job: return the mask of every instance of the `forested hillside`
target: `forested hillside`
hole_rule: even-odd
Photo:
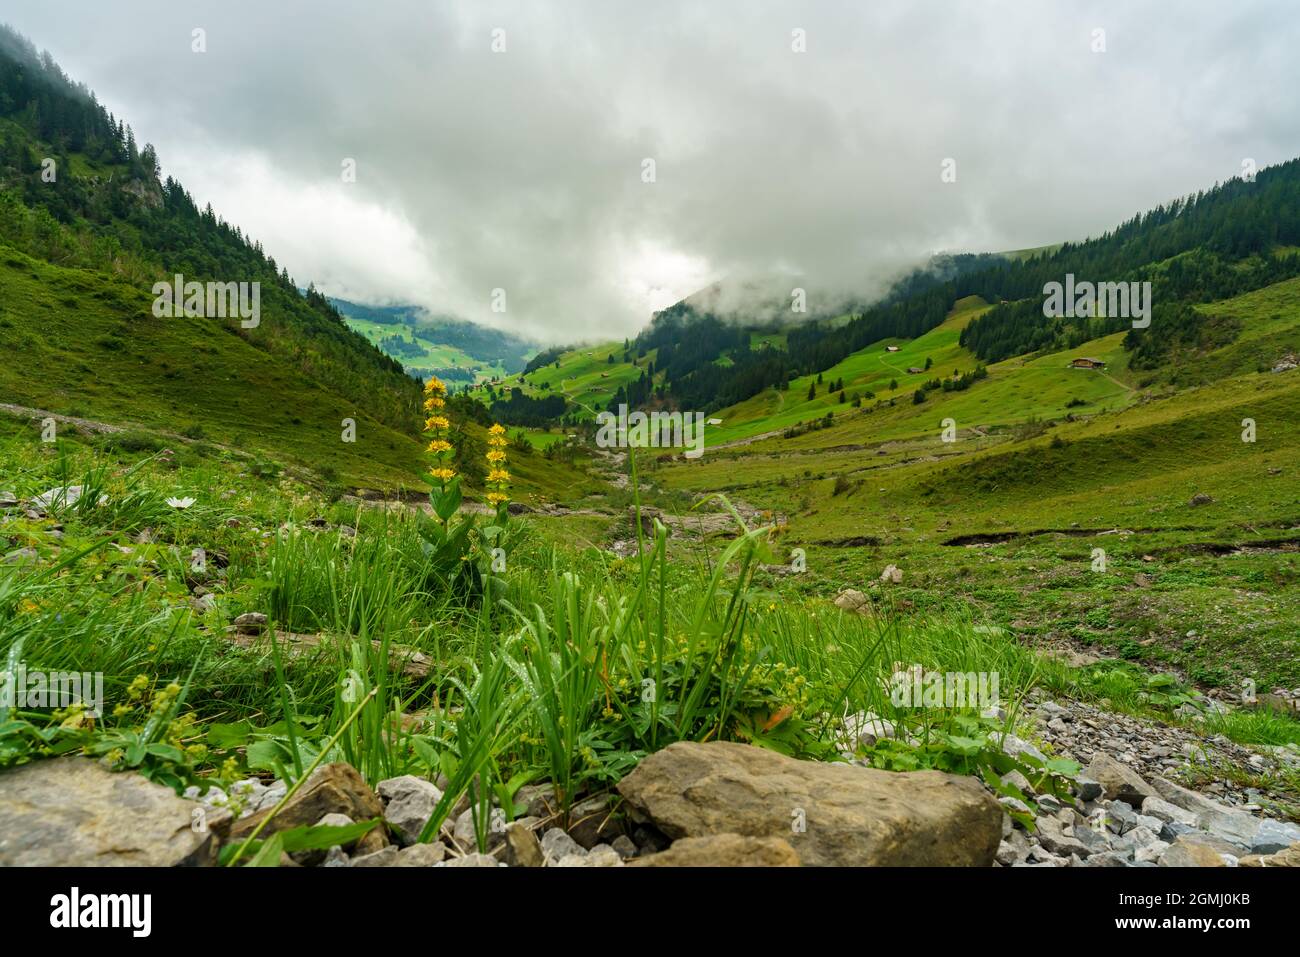
[[[260,282],[261,320],[255,328],[244,328],[235,320],[225,320],[224,330],[304,374],[389,427],[413,431],[418,425],[418,384],[403,373],[401,365],[348,329],[338,311],[313,289],[302,295],[290,275],[255,241],[217,215],[210,206],[200,209],[188,192],[170,176],[160,179],[159,159],[151,144],[140,145],[129,125],[108,113],[88,89],[69,80],[53,60],[7,28],[0,27],[0,242],[56,266],[87,270],[148,293],[154,282],[182,274],[187,281]]]

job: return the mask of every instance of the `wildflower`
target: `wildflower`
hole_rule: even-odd
[[[176,509],[181,510],[187,509],[194,504],[196,500],[192,497],[177,498],[177,497],[166,498],[166,504]]]
[[[505,466],[507,458],[504,448],[508,443],[504,427],[497,423],[489,427],[488,443],[489,449],[485,456],[490,466],[486,481],[488,490],[486,499],[489,504],[498,508],[509,501],[508,487],[511,477]]]
[[[451,424],[448,418],[438,412],[445,404],[446,386],[435,376],[430,376],[425,386],[426,397],[423,406],[428,415],[423,430],[430,440],[426,452],[435,457],[429,476],[431,483],[437,483],[440,492],[445,491],[447,483],[457,475],[447,460],[454,452],[454,447],[445,434],[450,430]]]

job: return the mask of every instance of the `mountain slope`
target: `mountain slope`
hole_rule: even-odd
[[[130,128],[105,112],[88,90],[71,82],[49,58],[7,29],[0,29],[0,234],[4,263],[0,291],[5,349],[25,360],[0,369],[0,395],[36,399],[53,411],[76,409],[87,416],[156,422],[162,409],[185,408],[196,426],[229,443],[246,438],[267,450],[284,447],[306,459],[319,459],[355,476],[367,458],[339,442],[344,416],[381,427],[385,435],[375,477],[388,478],[414,464],[420,387],[392,360],[346,326],[341,316],[313,289],[303,295],[260,245],[194,201],[170,176],[160,182],[156,152],[138,145]],[[238,318],[155,318],[153,285],[179,274],[187,281],[258,284],[261,314],[255,326],[246,328]],[[317,422],[309,434],[276,436],[276,423]]]

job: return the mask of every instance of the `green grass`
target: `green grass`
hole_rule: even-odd
[[[396,335],[420,347],[420,351],[414,354],[404,353],[394,355],[410,374],[425,378],[435,370],[454,368],[473,373],[475,383],[506,376],[506,370],[499,360],[489,361],[478,359],[458,348],[436,341],[436,334],[423,332],[405,325],[387,324],[354,317],[346,317],[347,324],[377,346],[382,339]]]
[[[593,420],[598,412],[606,408],[619,388],[637,380],[655,356],[655,349],[631,362],[622,362],[623,348],[621,343],[611,342],[584,346],[568,351],[559,357],[560,368],[551,363],[531,373],[506,376],[494,385],[498,392],[507,392],[514,387],[520,387],[528,395],[541,397],[556,394],[565,396],[573,407],[571,411],[580,419]],[[480,386],[471,393],[486,403],[489,399],[486,387]],[[609,356],[616,360],[610,364]]]

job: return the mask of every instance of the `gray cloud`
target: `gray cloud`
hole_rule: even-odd
[[[1143,208],[1236,175],[1247,156],[1264,165],[1300,154],[1300,118],[1288,100],[1300,82],[1300,15],[1285,1],[1064,4],[896,0],[788,3],[747,0],[596,0],[348,3],[319,0],[193,4],[145,0],[127,5],[22,4],[4,15],[159,149],[165,170],[256,238],[302,282],[367,302],[403,300],[554,341],[627,334],[645,324],[650,312],[722,277],[789,276],[817,296],[876,293],[897,271],[937,251],[1022,248],[1096,233]],[[208,52],[191,53],[191,29],[206,29]],[[341,183],[340,162],[356,159],[357,183]],[[492,313],[490,295],[504,287],[509,311]],[[957,183],[940,182],[940,163],[957,162]],[[793,29],[806,30],[807,53],[791,52]],[[505,29],[507,52],[491,52],[492,29]],[[657,182],[641,182],[642,159],[655,159]],[[1090,50],[1095,28],[1106,30],[1106,53]]]

